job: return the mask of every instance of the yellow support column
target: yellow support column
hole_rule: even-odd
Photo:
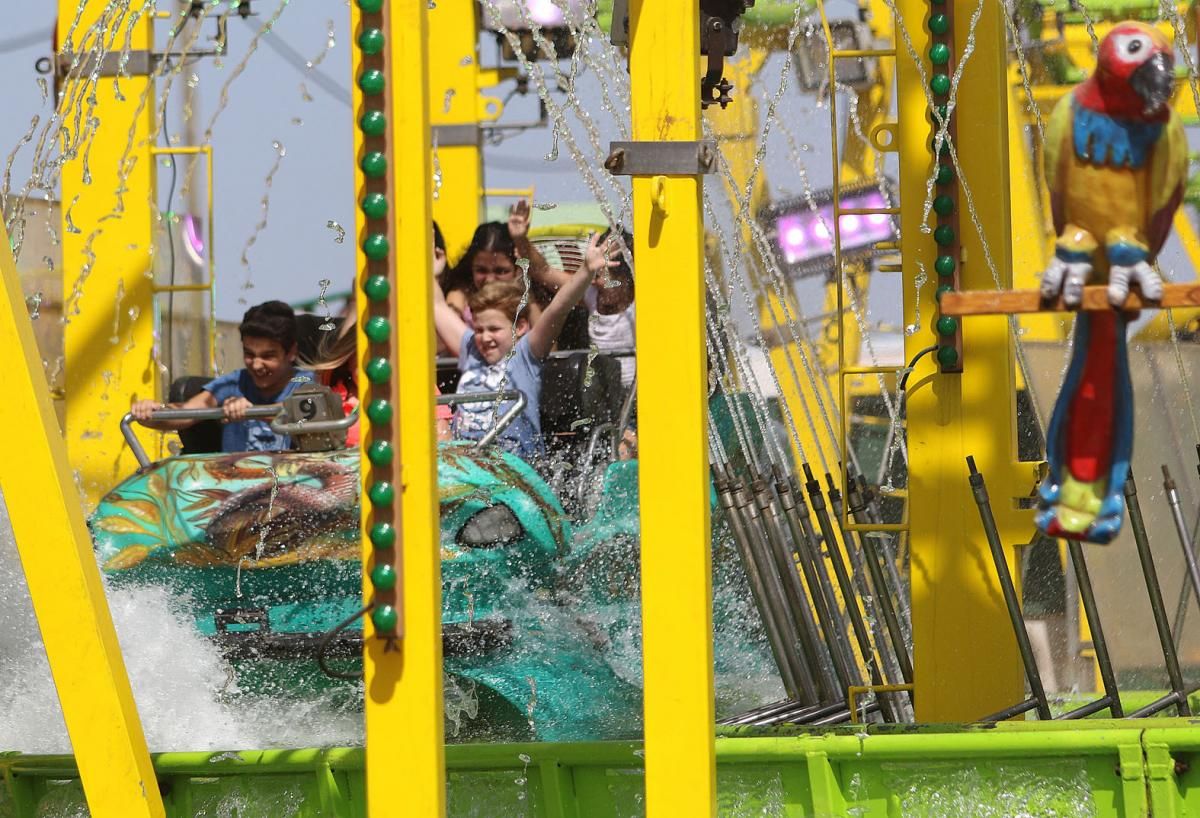
[[[10,430],[5,457],[0,460],[0,493],[6,506],[92,818],[155,818],[165,814],[98,570],[48,388],[6,232],[0,224],[0,350],[5,350],[8,386],[5,400],[0,402],[0,423]]]
[[[438,136],[435,156],[438,175],[433,203],[433,216],[445,236],[451,259],[456,259],[483,218],[483,167],[479,125],[481,108],[489,103],[479,95],[478,6],[475,0],[441,0],[429,12],[429,35],[438,46],[429,53],[429,105],[432,123]]]
[[[706,355],[704,321],[703,231],[700,179],[695,176],[635,176],[633,180],[635,256],[639,263],[638,326],[641,558],[647,818],[702,817],[716,815],[708,460],[706,449]],[[632,0],[629,9],[633,139],[660,142],[700,140],[698,9],[696,4]]]
[[[445,816],[444,731],[440,561],[433,393],[431,177],[429,114],[427,0],[356,0],[352,21],[358,48],[354,49],[360,206],[357,221],[360,253],[358,345],[363,382],[362,471],[364,501],[363,530],[364,597],[373,608],[364,624],[364,644],[367,804],[370,817],[417,816]]]
[[[933,355],[923,358],[908,382],[907,441],[909,460],[912,605],[917,718],[922,721],[963,721],[977,718],[1022,700],[1024,689],[1020,662],[967,478],[966,455],[973,455],[987,478],[1003,543],[1010,547],[1029,538],[1029,512],[1014,512],[1011,498],[1033,486],[1018,487],[1015,453],[1014,363],[1008,322],[1001,316],[968,320],[963,327],[963,374],[939,374]],[[1002,4],[984,4],[975,35],[976,44],[957,91],[957,150],[962,173],[958,183],[969,187],[1002,288],[1011,286],[1006,47]],[[931,235],[921,232],[923,202],[933,162],[930,117],[925,85],[930,75],[927,0],[899,0],[897,6],[924,68],[924,78],[904,44],[898,60],[898,92],[905,323],[915,320],[917,262],[932,272],[938,249]],[[994,289],[996,285],[961,189],[957,199],[963,256],[959,261],[962,289]],[[935,274],[920,291],[922,331],[906,339],[906,359],[934,341]],[[965,13],[954,27],[953,61],[964,53],[968,27]]]
[[[111,76],[90,82],[87,70],[80,79],[66,84],[63,122],[82,123],[93,117],[101,122],[61,171],[62,225],[66,420],[65,431],[73,467],[78,470],[84,494],[92,503],[137,466],[123,441],[118,424],[133,398],[159,398],[158,372],[153,360],[153,283],[146,275],[151,265],[153,237],[152,215],[146,204],[153,192],[155,176],[150,137],[155,109],[152,83],[147,76],[122,77],[118,92]],[[107,0],[85,0],[72,38],[77,51],[99,48],[100,41],[129,42],[131,49],[153,49],[152,14],[146,13],[131,27],[131,17],[141,6],[116,14]],[[76,18],[79,0],[58,0],[59,20],[65,25]],[[97,100],[94,108],[86,102],[90,96]]]

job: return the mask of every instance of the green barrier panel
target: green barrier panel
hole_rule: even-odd
[[[785,728],[723,731],[717,746],[720,815],[724,817],[829,816],[956,818],[963,816],[1051,816],[1058,818],[1200,815],[1200,782],[1190,763],[1200,746],[1199,721],[1187,719],[1142,721],[952,726],[906,726],[809,730]],[[637,743],[607,742],[570,744],[466,745],[447,747],[448,814],[454,818],[631,818],[643,815],[641,749]],[[334,749],[161,754],[154,758],[170,817],[217,816],[224,818],[364,818],[362,750]],[[0,817],[5,818],[52,818],[87,815],[71,757],[1,756]],[[396,797],[402,803],[404,791],[398,781]]]

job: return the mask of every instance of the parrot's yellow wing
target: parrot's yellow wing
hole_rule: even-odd
[[[1175,213],[1182,201],[1187,178],[1188,164],[1188,145],[1186,136],[1180,117],[1173,110],[1163,132],[1150,154],[1150,206],[1151,218],[1149,222],[1148,237],[1151,258],[1156,257],[1166,240]]]
[[[1065,226],[1061,194],[1069,166],[1064,160],[1068,158],[1072,149],[1072,128],[1073,118],[1072,95],[1068,93],[1059,100],[1044,127],[1043,158],[1045,179],[1050,194],[1055,233],[1060,235]]]

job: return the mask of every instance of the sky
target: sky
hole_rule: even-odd
[[[220,319],[237,319],[249,302],[278,298],[291,301],[317,296],[321,279],[331,279],[331,291],[345,288],[353,276],[353,240],[338,243],[330,221],[344,226],[353,236],[354,204],[347,7],[344,2],[285,1],[284,10],[229,91],[229,102],[214,126],[216,220],[217,312]],[[0,118],[0,155],[7,155],[18,143],[33,114],[44,110],[34,63],[50,54],[55,4],[0,0],[10,24],[0,43],[0,66],[7,81],[4,96],[6,116]],[[485,150],[486,185],[494,187],[523,187],[535,183],[540,201],[562,203],[593,201],[564,146],[555,162],[544,161],[553,143],[550,129],[523,132]],[[257,30],[273,14],[280,0],[254,0],[255,18],[229,24],[229,55],[219,65],[210,58],[185,69],[182,79],[193,83],[198,97],[191,117],[201,135],[216,107],[220,91]],[[822,152],[829,139],[825,114],[793,90],[785,97],[782,109],[800,142],[816,146],[808,170],[814,187],[828,184],[829,160]],[[782,150],[773,150],[768,162],[773,188],[800,190],[799,178]],[[535,94],[510,100],[502,122],[522,122],[537,118]],[[173,92],[167,131],[174,145],[184,138],[180,95]],[[612,116],[589,104],[603,144],[620,137]],[[16,154],[13,175],[15,188],[29,175],[29,147]],[[595,100],[598,82],[586,69],[578,84],[580,99]],[[783,60],[773,57],[763,74],[765,86],[776,87]],[[482,63],[495,62],[495,42],[485,36],[481,50]],[[168,173],[159,167],[160,206],[166,207]],[[285,151],[268,190],[265,180],[278,156],[275,142]],[[267,225],[256,233],[264,195],[268,195]],[[335,44],[313,70],[304,65],[324,54],[331,29]],[[496,89],[502,97],[512,88],[511,82]],[[173,209],[184,212],[186,205],[175,199]],[[158,25],[161,43],[166,25]],[[556,93],[560,105],[566,96]]]

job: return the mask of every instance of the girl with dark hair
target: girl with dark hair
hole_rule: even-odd
[[[561,272],[551,270],[545,259],[528,238],[532,210],[527,201],[523,199],[511,207],[507,223],[487,222],[477,228],[465,253],[456,265],[445,270],[438,278],[446,303],[460,315],[469,328],[473,325],[469,302],[471,295],[493,280],[522,282],[523,276],[516,259],[527,259],[529,263],[530,293],[529,302],[522,313],[533,325],[553,296],[553,288],[547,285],[556,275],[563,276]]]

